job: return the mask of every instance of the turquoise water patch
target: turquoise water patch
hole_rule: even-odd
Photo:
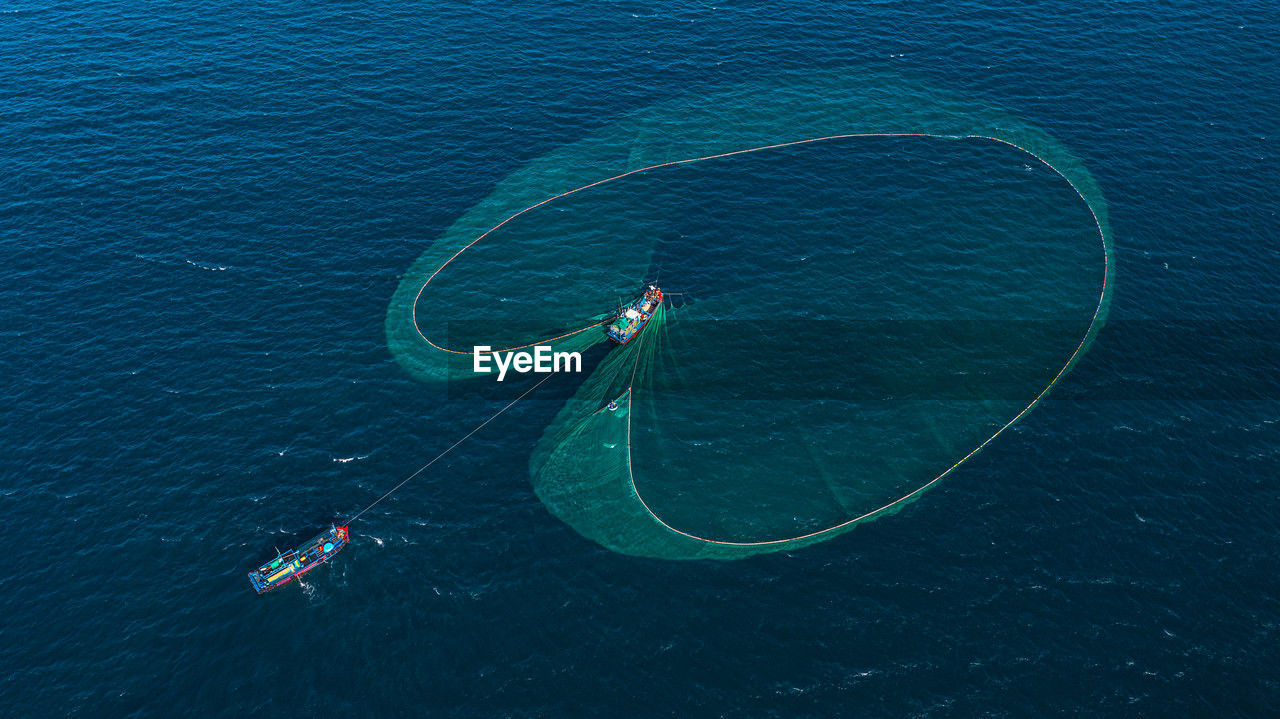
[[[455,378],[471,344],[515,346],[547,339],[582,349],[600,342],[601,309],[631,297],[642,282],[657,280],[677,301],[627,346],[612,350],[584,381],[547,430],[530,463],[534,489],[552,512],[586,536],[620,552],[670,558],[737,557],[815,542],[906,504],[1024,414],[1082,353],[1106,316],[1109,255],[1104,205],[1088,173],[1058,144],[1025,123],[900,80],[881,78],[841,92],[819,92],[820,79],[653,107],[527,166],[456,223],[407,275],[388,314],[389,343],[402,365],[433,384]],[[605,402],[625,397],[626,412],[600,412]]]

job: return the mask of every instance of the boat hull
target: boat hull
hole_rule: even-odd
[[[329,530],[296,547],[280,553],[274,558],[248,574],[250,583],[258,594],[273,591],[289,584],[336,556],[349,543],[349,532],[346,526],[339,527],[335,526]]]

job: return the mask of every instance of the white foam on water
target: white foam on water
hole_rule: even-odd
[[[177,265],[183,263],[207,271],[227,271],[233,267],[199,262],[186,258],[182,258],[180,263],[177,258],[168,258],[163,256],[134,253],[134,257],[141,260],[158,264]]]
[[[207,271],[225,271],[231,268],[229,266],[211,265],[193,261],[189,259],[183,259],[187,264]]]

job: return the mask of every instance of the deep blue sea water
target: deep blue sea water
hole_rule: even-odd
[[[1280,712],[1280,501],[1280,393],[1271,378],[1280,350],[1276,138],[1280,131],[1280,13],[1273,4],[861,4],[704,2],[629,4],[57,4],[16,0],[0,13],[0,234],[0,508],[6,549],[0,572],[0,714],[7,716],[326,716],[1273,716]],[[528,455],[558,406],[547,400],[517,407],[354,528],[354,545],[299,587],[257,598],[244,575],[277,545],[361,507],[489,415],[490,405],[439,399],[408,376],[387,352],[382,320],[399,278],[435,236],[522,164],[652,103],[785,73],[852,67],[893,71],[1003,106],[1054,135],[1089,166],[1108,199],[1118,272],[1110,323],[1057,396],[905,511],[807,549],[731,562],[674,562],[623,557],[590,543],[546,512],[529,487]]]

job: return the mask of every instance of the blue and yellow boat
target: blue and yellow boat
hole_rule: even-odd
[[[610,339],[619,344],[625,344],[637,335],[649,320],[663,300],[663,292],[655,285],[648,285],[644,294],[630,305],[620,310],[616,316],[609,324],[606,330],[606,334]]]
[[[275,558],[249,573],[249,579],[257,593],[261,594],[281,587],[297,579],[334,556],[347,545],[349,538],[348,526],[334,526],[331,529],[292,549],[278,553]]]

